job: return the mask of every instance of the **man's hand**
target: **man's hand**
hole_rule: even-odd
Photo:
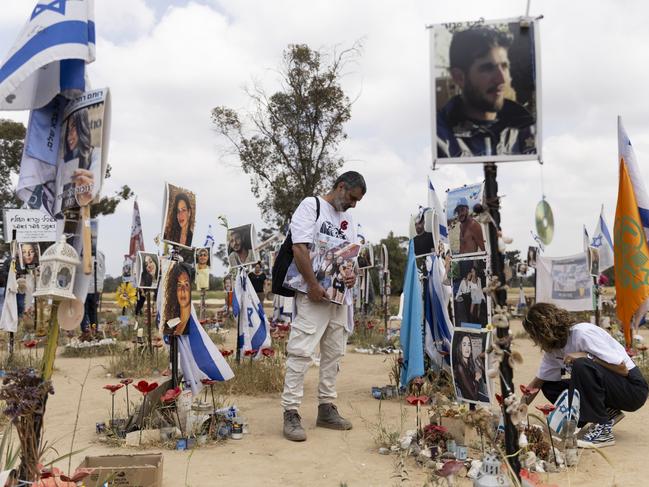
[[[309,285],[308,288],[307,295],[309,299],[314,302],[321,302],[328,301],[328,299],[325,289],[317,282],[312,285]]]
[[[94,180],[94,175],[90,170],[82,169],[76,169],[71,178],[75,185],[76,186],[75,191],[76,200],[80,206],[86,206],[93,200]]]
[[[571,365],[573,362],[579,358],[586,358],[588,353],[584,352],[572,352],[574,353],[569,353],[565,355],[564,359],[564,363],[567,365]]]
[[[345,269],[343,273],[343,281],[344,283],[347,288],[351,288],[355,285],[357,277],[355,272],[351,269]]]

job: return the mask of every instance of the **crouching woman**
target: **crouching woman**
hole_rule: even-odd
[[[577,322],[567,311],[549,303],[538,303],[531,307],[523,321],[523,325],[533,342],[542,349],[544,353],[536,376],[528,387],[540,388],[547,399],[554,403],[562,392],[568,388],[570,398],[573,390],[578,390],[580,397],[579,425],[593,423],[588,432],[579,443],[581,447],[602,447],[616,444],[612,430],[616,418],[623,416],[621,411],[635,411],[644,405],[649,392],[649,388],[643,375],[623,347],[604,330],[593,324]],[[562,379],[562,371],[570,371],[570,379]],[[532,401],[535,395],[528,397],[528,403]]]

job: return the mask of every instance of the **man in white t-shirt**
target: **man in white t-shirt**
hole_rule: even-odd
[[[590,429],[578,443],[581,448],[599,448],[616,444],[612,430],[616,418],[622,415],[621,411],[635,411],[645,404],[649,391],[649,387],[641,372],[620,344],[604,330],[590,323],[576,323],[568,311],[547,303],[538,303],[531,307],[523,321],[523,325],[533,342],[540,347],[544,352],[537,375],[528,387],[541,388],[547,399],[554,403],[562,392],[567,389],[571,395],[574,390],[579,391],[579,424],[594,423]],[[570,379],[561,379],[566,368],[570,373]],[[536,394],[527,397],[528,404],[533,400]]]
[[[287,347],[287,354],[285,383],[281,401],[284,412],[284,436],[291,441],[305,441],[306,437],[298,411],[303,395],[304,376],[311,363],[316,347],[320,347],[320,358],[318,396],[319,402],[316,426],[339,430],[352,429],[351,422],[340,416],[333,402],[337,396],[335,385],[340,360],[344,355],[348,330],[352,330],[351,315],[352,296],[351,290],[356,280],[356,274],[352,273],[343,280],[346,288],[343,306],[329,302],[325,289],[317,281],[310,259],[309,247],[316,243],[319,233],[357,243],[356,226],[347,210],[354,208],[366,192],[366,184],[362,175],[354,171],[344,173],[337,178],[331,191],[323,197],[319,197],[319,217],[315,197],[308,197],[302,201],[292,216],[290,230],[293,246],[294,261],[308,288],[307,294],[296,293],[295,300],[296,315],[293,321]]]

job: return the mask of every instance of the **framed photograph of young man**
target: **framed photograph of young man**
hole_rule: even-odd
[[[447,194],[447,201],[446,214],[449,245],[453,258],[483,255],[488,252],[488,231],[487,226],[476,219],[477,214],[475,210],[477,205],[483,206],[483,183],[479,183],[451,190]]]
[[[459,400],[471,403],[489,403],[491,395],[490,382],[486,376],[487,364],[487,350],[491,333],[486,330],[469,328],[455,328],[453,335],[451,347],[451,364],[456,395]]]
[[[540,66],[538,20],[531,18],[517,18],[502,20],[446,23],[430,26],[431,86],[433,157],[433,164],[498,162],[536,160],[541,159],[541,112]]]
[[[253,224],[249,224],[227,229],[227,235],[226,233],[228,261],[230,268],[234,268],[255,263],[260,260],[257,250],[255,229]]]
[[[436,249],[436,243],[433,230],[435,225],[439,225],[436,219],[436,215],[432,208],[421,208],[419,212],[411,217],[409,233],[410,237],[413,242],[415,257],[421,257],[433,254]]]

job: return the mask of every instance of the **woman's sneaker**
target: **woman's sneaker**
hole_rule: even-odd
[[[600,448],[615,445],[615,439],[612,431],[613,421],[609,421],[605,423],[594,424],[584,436],[583,439],[578,440],[577,443],[578,447],[583,448]]]

